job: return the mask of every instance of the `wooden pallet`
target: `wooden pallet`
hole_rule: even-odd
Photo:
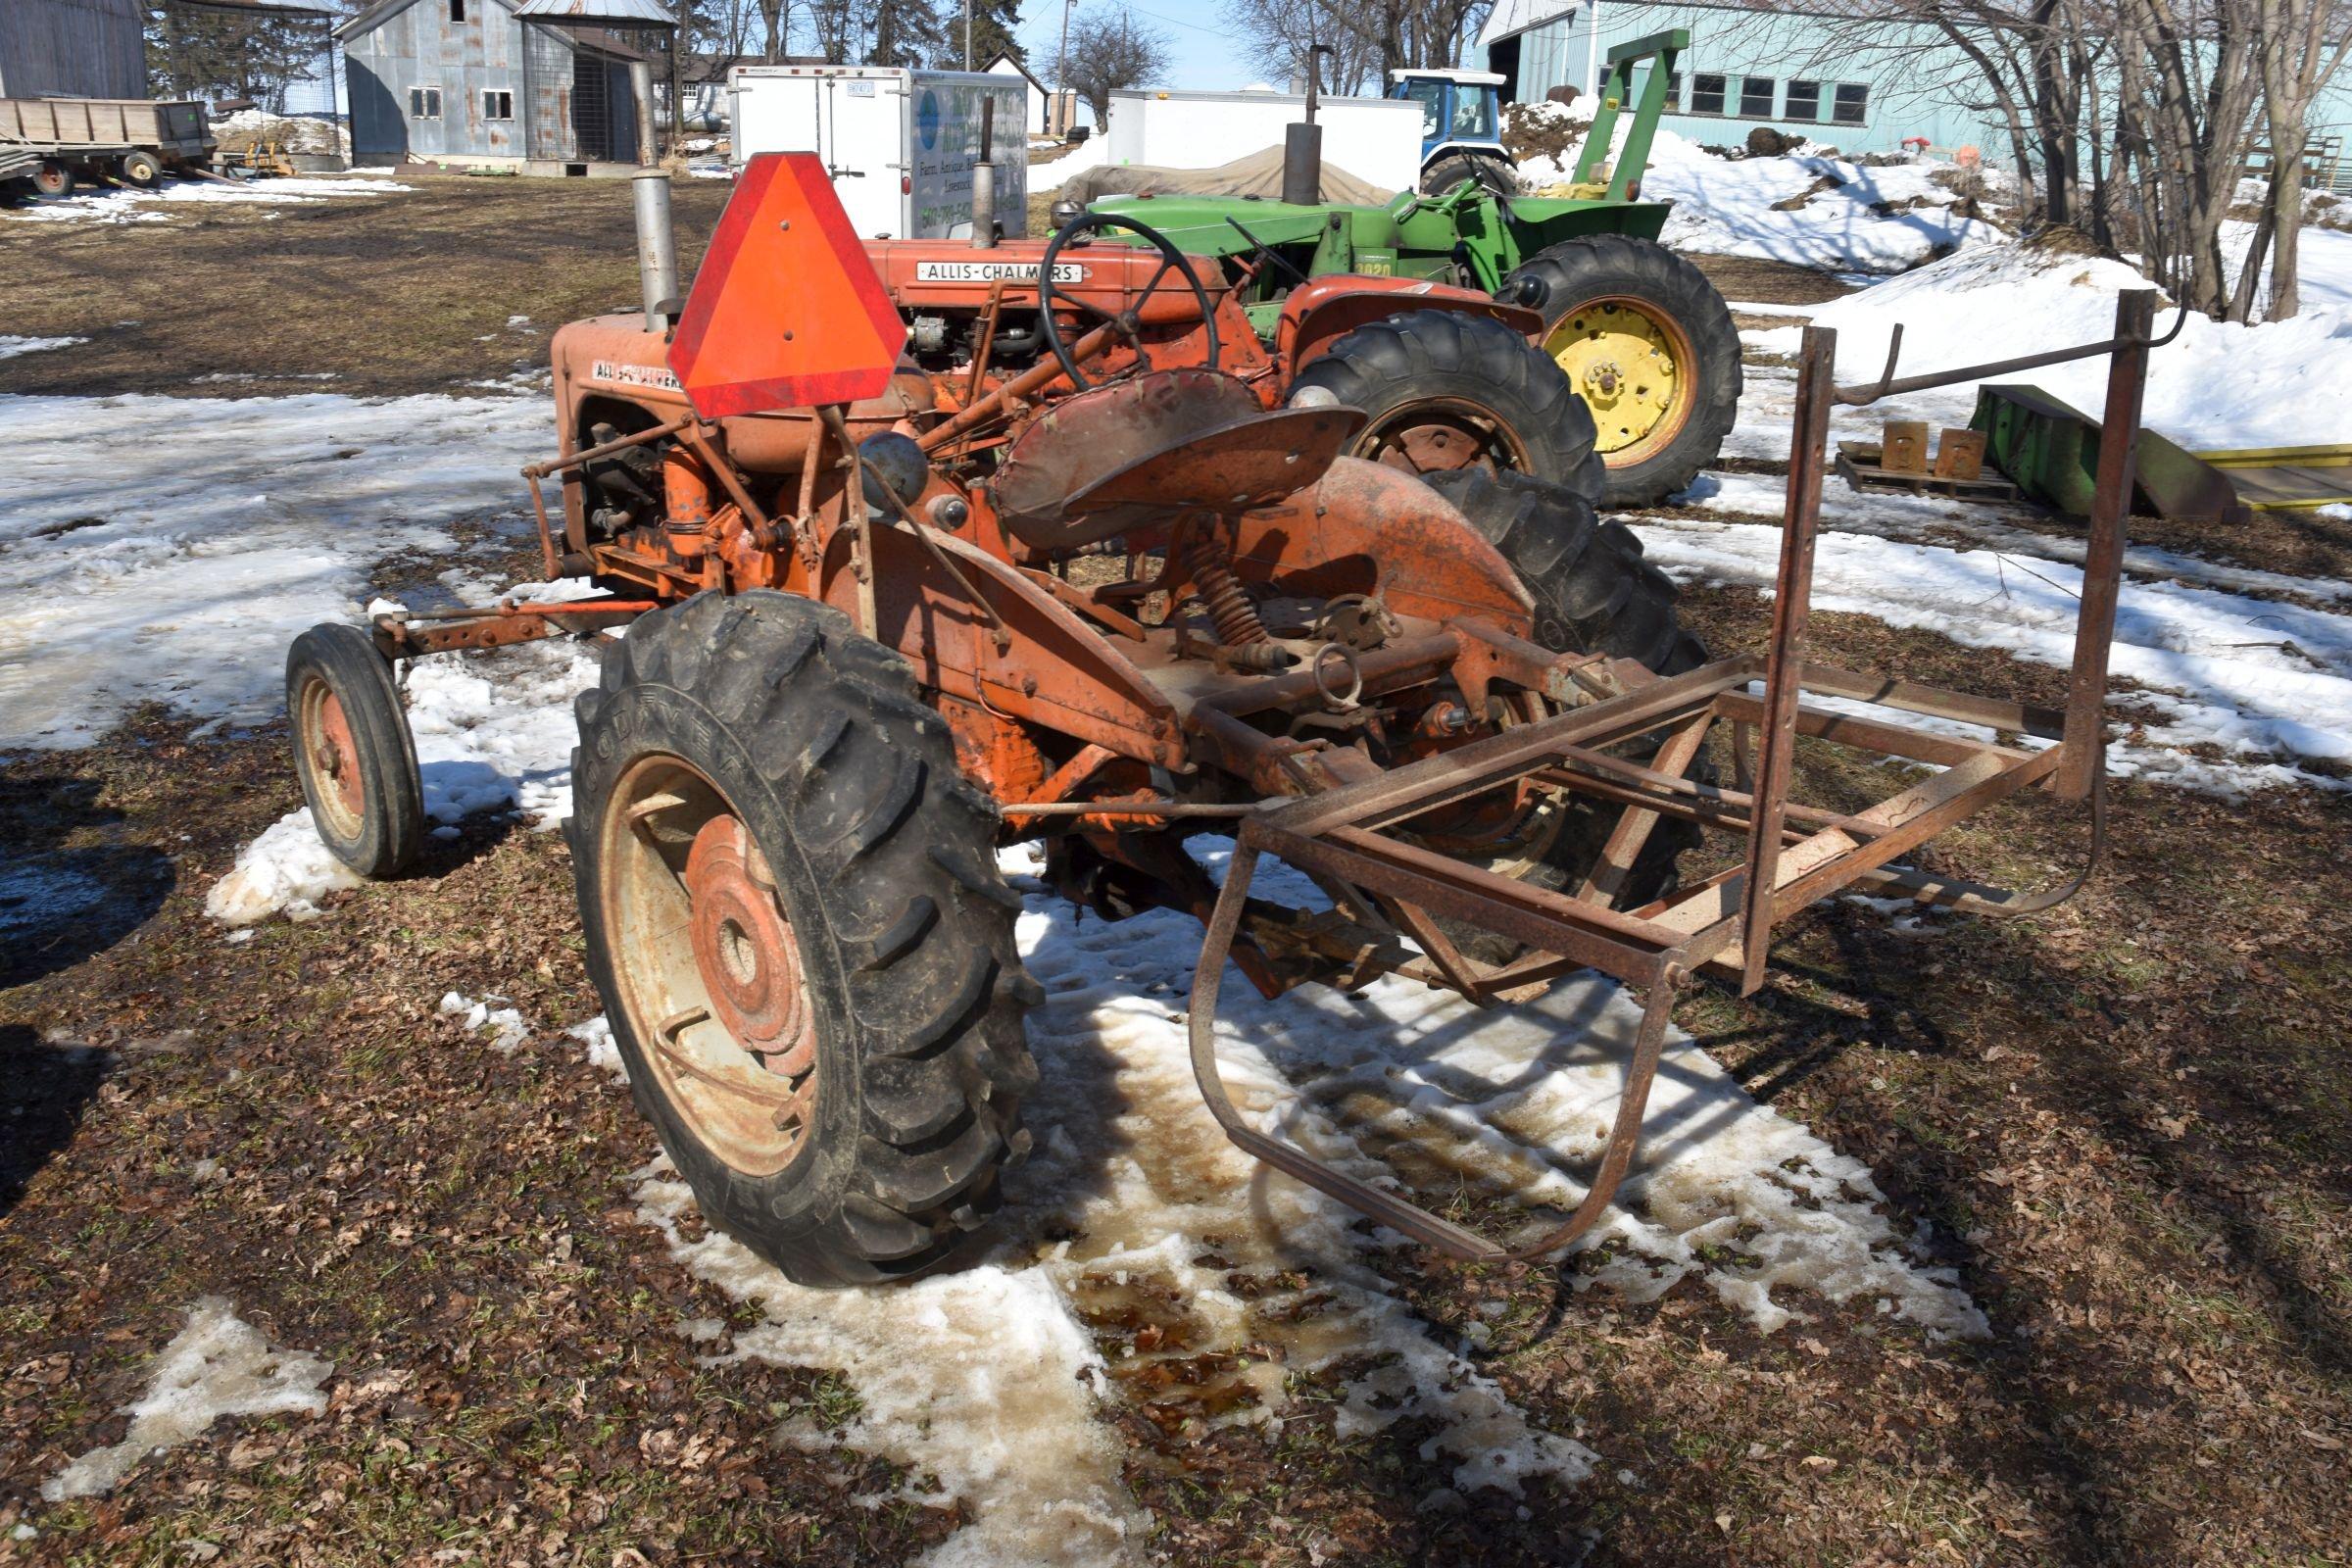
[[[2013,502],[2020,497],[2018,485],[1988,468],[1973,479],[1948,478],[1927,473],[1888,470],[1881,466],[1882,447],[1875,443],[1838,441],[1835,468],[1857,491],[1868,493],[1905,493],[1980,503]]]

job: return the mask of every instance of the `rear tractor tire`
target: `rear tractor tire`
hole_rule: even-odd
[[[1684,673],[1708,662],[1704,644],[1679,624],[1674,583],[1645,560],[1640,540],[1620,522],[1599,520],[1587,497],[1514,473],[1465,471],[1427,480],[1508,562],[1536,603],[1535,640],[1554,652],[1596,653],[1634,661],[1660,677]],[[1571,804],[1566,818],[1518,863],[1493,867],[1544,886],[1575,891],[1593,867],[1619,812]],[[1701,840],[1694,824],[1661,817],[1637,857],[1614,903],[1619,909],[1634,909],[1673,890],[1677,882],[1679,857]],[[1690,777],[1712,779],[1703,753]],[[1500,961],[1516,954],[1489,949],[1482,955]]]
[[[1608,508],[1651,506],[1685,489],[1718,454],[1735,421],[1743,382],[1739,335],[1722,296],[1692,264],[1649,239],[1602,233],[1564,241],[1533,255],[1505,280],[1504,292],[1521,279],[1538,278],[1545,285],[1544,347],[1591,409],[1607,473],[1599,501]]]
[[[995,803],[960,777],[947,724],[918,701],[909,665],[832,609],[792,595],[759,591],[699,597],[640,619],[606,661],[600,688],[579,698],[572,847],[589,960],[638,1102],[710,1220],[805,1285],[845,1286],[906,1279],[938,1263],[1000,1202],[999,1174],[1028,1144],[1016,1127],[1019,1102],[1035,1079],[1021,1020],[1041,993],[1020,964],[1012,928],[1019,902],[997,871]]]
[[[414,859],[423,836],[422,791],[417,760],[391,665],[366,632],[347,624],[321,623],[300,635],[288,651],[286,700],[300,783],[319,837],[338,859],[365,878],[396,876]]]
[[[1419,186],[1421,194],[1433,196],[1443,195],[1458,186],[1464,179],[1474,179],[1490,190],[1506,197],[1525,195],[1525,187],[1514,167],[1504,159],[1490,154],[1456,153],[1439,158],[1425,169]]]
[[[1592,415],[1545,354],[1512,329],[1490,318],[1441,310],[1401,312],[1342,334],[1298,371],[1287,398],[1292,405],[1328,399],[1365,411],[1368,417],[1348,453],[1425,477],[1458,470],[1518,471],[1597,499],[1601,473]]]

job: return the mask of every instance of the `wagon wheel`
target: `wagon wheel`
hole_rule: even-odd
[[[395,875],[413,859],[422,839],[422,790],[413,742],[390,667],[367,634],[349,625],[326,622],[300,635],[288,651],[286,699],[298,774],[319,838],[340,860],[364,877]]]
[[[35,190],[42,196],[56,198],[72,195],[77,182],[71,167],[59,160],[45,160],[39,164],[30,177]]]

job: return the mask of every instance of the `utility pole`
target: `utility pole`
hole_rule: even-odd
[[[972,0],[963,0],[962,14],[963,25],[963,70],[968,73],[973,69],[972,50]]]
[[[1050,124],[1054,118],[1060,119],[1060,131],[1066,137],[1070,132],[1075,120],[1074,105],[1065,100],[1068,32],[1071,16],[1076,0],[1065,0],[1054,79],[1054,98],[1049,118]]]

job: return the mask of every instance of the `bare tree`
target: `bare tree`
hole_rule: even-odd
[[[1277,86],[1303,87],[1316,45],[1328,46],[1333,52],[1322,60],[1319,89],[1342,96],[1380,90],[1380,54],[1375,36],[1348,23],[1331,0],[1229,0],[1222,15],[1236,35],[1248,41],[1252,61]]]
[[[2246,163],[2249,133],[2261,99],[2259,8],[2341,4],[2344,0],[1829,0],[1841,14],[1826,27],[1817,58],[1925,90],[1993,117],[2005,130],[2031,226],[2074,225],[2109,254],[2135,250],[2152,278],[2201,311],[2221,318],[2233,310],[2231,279],[2221,235]],[[1935,59],[1965,61],[1957,78]],[[1938,37],[1956,53],[1921,47]]]
[[[2341,0],[2253,0],[2264,115],[2270,149],[2271,170],[2264,216],[2250,244],[2233,307],[2238,319],[2250,319],[2268,248],[2272,285],[2264,317],[2283,320],[2299,314],[2299,256],[2310,108],[2352,51],[2352,9]]]
[[[790,12],[787,0],[757,0],[763,24],[762,54],[768,62],[773,63],[781,59],[787,51],[790,23]]]
[[[1132,13],[1122,8],[1115,11],[1101,8],[1083,16],[1071,26],[1064,84],[1091,107],[1098,129],[1107,125],[1111,92],[1133,86],[1166,71],[1169,42],[1164,34],[1138,21]]]
[[[1303,82],[1310,46],[1321,43],[1332,48],[1325,85],[1335,92],[1380,91],[1391,70],[1456,66],[1492,7],[1494,0],[1229,0],[1223,15],[1236,31],[1255,41],[1254,59],[1269,72],[1293,82]]]

